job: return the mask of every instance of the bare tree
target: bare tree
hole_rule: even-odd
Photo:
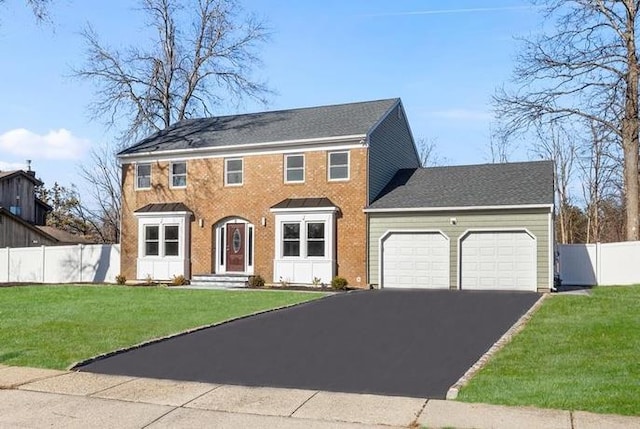
[[[120,237],[121,199],[120,168],[117,161],[114,148],[108,145],[91,150],[91,164],[80,166],[80,175],[88,187],[88,193],[76,208],[76,215],[85,222],[91,225],[97,238],[104,243],[118,243]]]
[[[574,165],[577,155],[577,144],[572,132],[560,123],[553,123],[549,124],[537,124],[536,129],[537,141],[531,149],[534,155],[543,159],[553,160],[555,169],[554,180],[554,186],[556,194],[556,209],[560,243],[565,244],[570,242],[572,234],[571,228],[572,218],[569,213],[574,211],[570,190],[570,186],[574,176]]]
[[[96,101],[89,107],[93,117],[106,119],[108,126],[120,126],[120,120],[125,122],[122,133],[123,141],[129,142],[169,126],[174,122],[193,117],[210,116],[215,107],[226,102],[250,98],[265,103],[269,90],[264,83],[253,78],[252,73],[261,64],[256,48],[269,37],[265,24],[252,15],[241,15],[241,8],[235,0],[140,0],[141,7],[155,35],[151,48],[132,46],[125,50],[111,49],[101,43],[95,31],[89,26],[82,34],[87,47],[87,63],[74,71],[75,76],[92,81],[98,87]]]
[[[492,129],[490,132],[488,147],[489,153],[489,161],[492,163],[505,163],[509,162],[510,156],[515,149],[514,144],[511,138],[511,134],[500,129]]]
[[[440,166],[448,162],[447,158],[442,157],[439,152],[437,146],[437,140],[434,138],[425,139],[427,138],[419,138],[417,142],[417,148],[419,153],[420,161],[422,167],[429,167]]]
[[[155,37],[150,47],[132,46],[124,50],[114,50],[102,44],[94,30],[89,26],[82,34],[87,47],[87,60],[84,66],[73,71],[76,77],[89,80],[97,85],[96,100],[89,107],[94,119],[103,118],[107,125],[120,131],[120,143],[96,148],[91,152],[92,165],[81,167],[81,175],[89,186],[91,195],[83,200],[80,215],[95,226],[104,242],[113,242],[119,239],[121,199],[120,170],[115,158],[115,153],[125,145],[149,134],[166,128],[176,122],[193,117],[210,116],[216,107],[226,103],[236,103],[248,98],[264,103],[271,92],[264,83],[253,78],[253,72],[260,64],[257,47],[268,39],[268,33],[264,23],[252,15],[243,15],[239,4],[234,0],[140,0],[141,8]]]
[[[26,4],[31,8],[35,17],[38,22],[42,22],[47,21],[49,17],[48,12],[48,8],[52,0],[25,0]],[[0,5],[6,1],[4,0],[0,0]]]
[[[597,122],[591,121],[589,126],[590,136],[578,158],[579,172],[581,178],[583,194],[586,205],[587,225],[586,243],[602,241],[603,222],[609,221],[603,215],[603,204],[611,205],[611,201],[616,199],[620,193],[616,186],[616,182],[618,178],[618,170],[619,160],[615,159],[617,143],[614,135],[605,128],[598,126]]]
[[[639,240],[638,154],[639,128],[638,86],[640,73],[636,49],[636,29],[640,0],[533,0],[545,7],[545,18],[555,24],[553,33],[522,40],[523,45],[514,74],[515,88],[499,90],[495,96],[497,114],[509,131],[523,130],[538,122],[547,122],[569,117],[594,122],[619,136],[623,151],[623,169],[627,240]]]

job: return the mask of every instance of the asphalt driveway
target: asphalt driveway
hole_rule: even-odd
[[[444,398],[448,389],[522,315],[540,298],[537,293],[428,290],[375,290],[341,294],[296,306],[235,321],[163,341],[112,356],[83,366],[79,370],[90,372],[253,386],[265,386],[434,398]]]

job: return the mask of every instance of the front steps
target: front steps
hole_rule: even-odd
[[[236,274],[202,274],[198,275],[193,275],[189,287],[201,289],[216,289],[239,288],[243,288],[248,286],[248,275]]]

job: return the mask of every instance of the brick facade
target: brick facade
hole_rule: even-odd
[[[224,157],[187,160],[187,187],[183,189],[172,189],[169,185],[169,161],[152,162],[151,190],[135,190],[135,164],[123,164],[123,203],[121,272],[129,279],[136,278],[136,261],[138,249],[138,227],[134,211],[150,203],[171,202],[183,202],[194,214],[191,223],[191,274],[213,273],[215,268],[215,224],[228,217],[239,217],[253,224],[255,228],[254,273],[263,276],[268,283],[273,279],[273,265],[275,241],[275,217],[269,208],[287,198],[327,197],[339,208],[336,224],[336,274],[346,278],[352,287],[366,287],[366,217],[363,210],[367,203],[367,148],[350,149],[350,179],[346,181],[327,181],[328,151],[305,151],[305,182],[300,184],[284,184],[284,155],[280,153],[242,156],[244,163],[243,186],[224,186]],[[260,224],[263,216],[266,220],[266,226]]]

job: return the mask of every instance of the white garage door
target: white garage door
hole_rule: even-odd
[[[504,232],[471,232],[461,241],[461,289],[518,290],[536,291],[536,240],[525,231],[506,231]]]
[[[440,233],[411,233],[393,232],[385,238],[382,245],[382,288],[427,288],[434,289],[449,288],[449,240]]]

